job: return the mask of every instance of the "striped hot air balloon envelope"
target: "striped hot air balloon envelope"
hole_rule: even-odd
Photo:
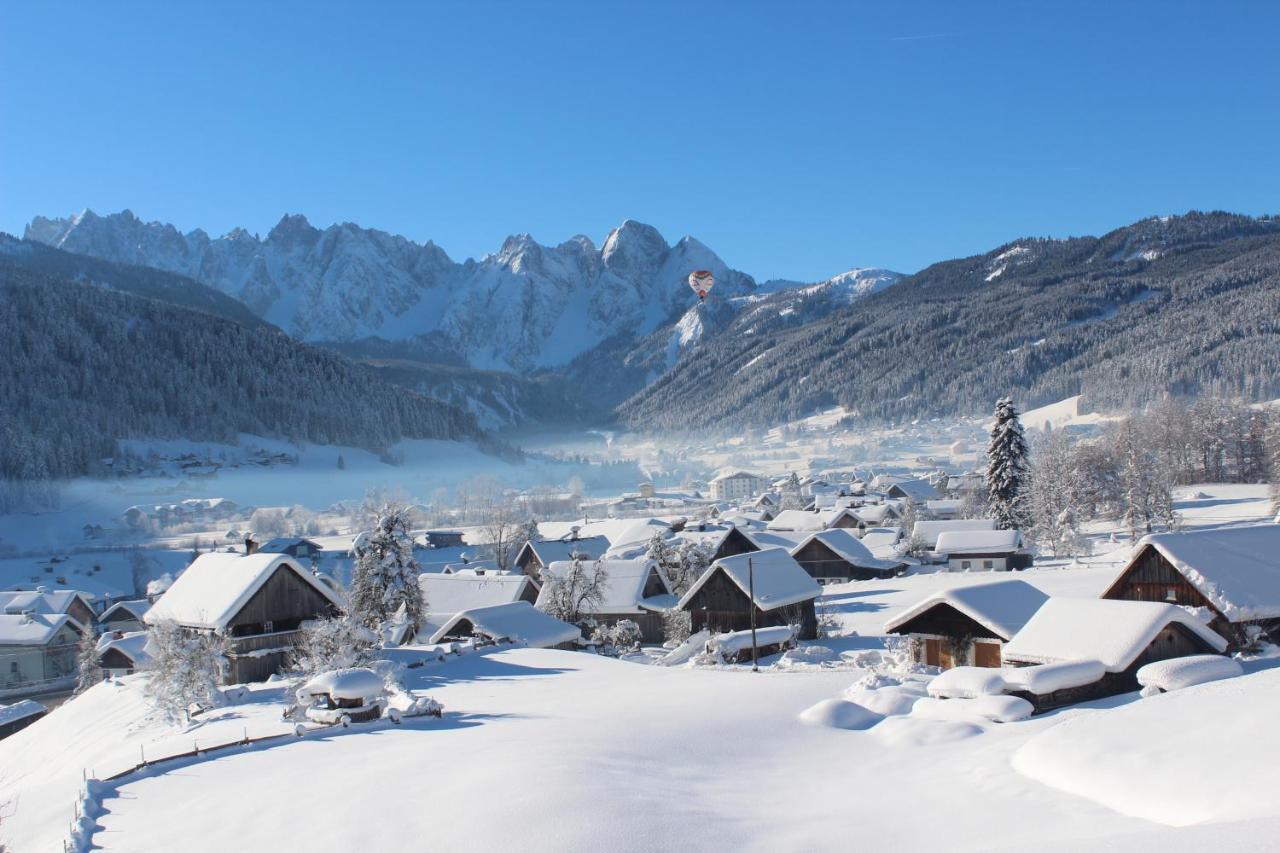
[[[703,301],[714,285],[715,281],[712,272],[707,270],[697,270],[690,273],[688,277],[688,283],[690,287],[697,295]]]

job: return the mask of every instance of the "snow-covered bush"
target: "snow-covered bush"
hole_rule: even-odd
[[[639,648],[642,638],[639,626],[633,620],[623,619],[611,626],[605,626],[597,627],[589,640],[597,646],[597,650],[602,654],[617,656]]]
[[[99,666],[99,657],[97,651],[98,633],[94,625],[88,625],[81,636],[78,646],[77,659],[78,679],[74,694],[78,695],[101,681],[101,670]]]
[[[327,670],[360,667],[366,665],[372,658],[374,635],[366,628],[345,615],[340,617],[304,622],[292,656],[292,667],[308,678]]]
[[[149,628],[146,649],[149,659],[146,670],[150,675],[144,688],[149,701],[172,724],[189,723],[195,706],[197,711],[222,705],[223,699],[219,686],[223,677],[225,662],[223,643],[216,635],[188,631],[171,621],[161,621]]]
[[[691,612],[682,610],[670,609],[663,611],[663,634],[667,647],[674,648],[683,643],[690,637],[692,628]]]

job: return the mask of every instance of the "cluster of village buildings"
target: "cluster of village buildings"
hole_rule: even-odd
[[[587,641],[580,624],[569,624],[546,613],[549,581],[576,569],[604,577],[598,594],[581,615],[585,624],[607,627],[627,622],[645,644],[662,644],[668,614],[687,613],[689,630],[727,638],[755,629],[761,652],[818,637],[818,602],[825,584],[893,577],[912,571],[1012,571],[1030,566],[1034,554],[1017,530],[998,530],[990,519],[959,518],[963,490],[975,487],[970,477],[934,482],[897,476],[833,483],[814,478],[770,480],[744,472],[727,472],[709,483],[709,498],[698,517],[644,517],[542,526],[543,537],[523,543],[509,568],[465,555],[460,531],[434,530],[419,535],[426,614],[418,625],[401,627],[396,642],[509,641],[544,647],[581,648]],[[915,662],[943,670],[974,667],[1000,671],[1002,691],[1029,699],[1041,710],[1136,688],[1135,673],[1145,663],[1186,655],[1237,651],[1280,631],[1280,524],[1148,535],[1100,599],[1053,599],[1013,575],[942,591],[897,614],[883,630],[907,638]],[[146,664],[146,626],[161,620],[228,638],[230,683],[262,680],[286,667],[304,622],[341,613],[344,606],[339,584],[315,568],[323,549],[306,538],[287,538],[201,555],[155,600],[102,601],[71,589],[0,593],[0,698],[75,681],[77,644],[90,625],[99,633],[98,662],[106,678],[131,673]],[[695,544],[706,557],[706,569],[680,590],[651,556],[655,537],[674,551]],[[16,705],[0,708],[0,735],[21,722]]]

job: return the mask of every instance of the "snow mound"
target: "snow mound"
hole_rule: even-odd
[[[956,722],[938,721],[909,716],[887,717],[871,731],[889,747],[911,747],[928,746],[959,741],[981,734],[982,728],[969,722]]]
[[[830,648],[823,646],[806,646],[787,650],[775,665],[778,668],[786,668],[812,666],[820,666],[825,663],[833,663],[839,661],[840,657]]]
[[[1280,668],[1163,694],[1100,713],[1072,717],[1026,742],[1011,760],[1016,771],[1051,787],[1101,804],[1123,814],[1173,826],[1252,819],[1275,814],[1275,791],[1280,783],[1280,763],[1260,758],[1280,754],[1280,730],[1274,724],[1274,709],[1280,701]]]
[[[1197,655],[1149,663],[1137,671],[1138,682],[1144,687],[1167,692],[1223,679],[1241,676],[1244,670],[1239,662],[1231,658],[1215,655]]]
[[[1034,709],[1031,703],[1018,697],[998,695],[985,695],[970,699],[942,699],[930,697],[921,698],[913,706],[910,716],[925,719],[951,721],[964,721],[978,718],[1001,723],[1018,721],[1030,717]]]
[[[821,701],[797,715],[800,721],[809,725],[851,730],[858,730],[870,728],[880,722],[882,716],[862,706],[844,699],[832,698]]]
[[[930,696],[949,699],[962,699],[999,694],[1003,692],[1005,685],[1000,669],[966,666],[959,666],[945,671],[930,682],[927,689]]]
[[[860,681],[845,692],[845,698],[884,716],[904,715],[910,713],[916,701],[927,695],[924,686],[917,682],[911,682],[865,686]],[[880,678],[878,675],[870,678]]]
[[[1096,682],[1106,674],[1106,667],[1098,660],[1082,660],[1023,667],[1003,668],[1001,672],[1007,690],[1028,692],[1038,695],[1045,695],[1059,690],[1082,686]]]

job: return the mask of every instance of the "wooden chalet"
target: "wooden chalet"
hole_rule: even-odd
[[[916,663],[947,669],[959,666],[998,667],[1002,666],[1002,648],[1040,608],[1049,596],[1024,581],[1011,579],[951,588],[928,597],[897,615],[884,626],[885,632],[909,637],[911,654]]]
[[[693,528],[687,527],[676,535],[677,540],[704,544],[712,550],[711,560],[713,561],[736,555],[758,551],[760,547],[746,534],[734,524],[712,525],[703,524]]]
[[[105,610],[97,620],[98,629],[103,634],[115,632],[130,632],[143,630],[143,618],[151,605],[147,599],[119,601]]]
[[[1150,535],[1141,540],[1127,565],[1102,597],[1107,599],[1158,602],[1206,610],[1210,626],[1227,640],[1234,651],[1250,641],[1251,635],[1280,640],[1280,524],[1261,525]]]
[[[604,555],[612,545],[604,535],[588,537],[573,537],[551,540],[528,541],[522,546],[515,559],[515,565],[520,571],[537,579],[540,578],[542,570],[553,562],[571,560],[575,558],[586,560],[594,560]]]
[[[166,620],[192,631],[218,634],[229,639],[229,683],[260,681],[281,670],[299,637],[301,625],[305,621],[335,616],[341,611],[341,601],[329,586],[286,554],[257,553],[253,554],[207,553],[197,558],[177,579],[144,616],[144,622],[150,626]]]
[[[646,558],[628,559],[602,559],[582,563],[587,573],[603,572],[605,578],[600,603],[583,612],[583,617],[588,617],[601,626],[612,626],[623,620],[635,622],[640,630],[642,642],[651,644],[663,642],[663,614],[677,603],[665,577],[654,561]],[[544,577],[562,575],[571,569],[571,561],[557,561],[544,569]],[[541,609],[545,606],[550,591],[548,583],[543,583],[536,605]]]
[[[146,651],[147,633],[140,630],[131,632],[115,632],[104,634],[99,640],[96,649],[98,656],[98,665],[102,672],[104,678],[113,678],[132,674],[141,669],[151,659]]]
[[[813,533],[790,551],[791,555],[809,575],[822,584],[893,577],[905,569],[906,564],[902,562],[877,559],[871,552],[848,528],[834,528]]]
[[[817,582],[783,548],[768,548],[715,561],[675,606],[690,613],[694,632],[706,629],[716,634],[746,630],[751,627],[753,609],[757,628],[784,625],[796,625],[798,639],[814,639],[818,630],[814,603],[822,590]],[[754,601],[748,592],[754,587]]]

